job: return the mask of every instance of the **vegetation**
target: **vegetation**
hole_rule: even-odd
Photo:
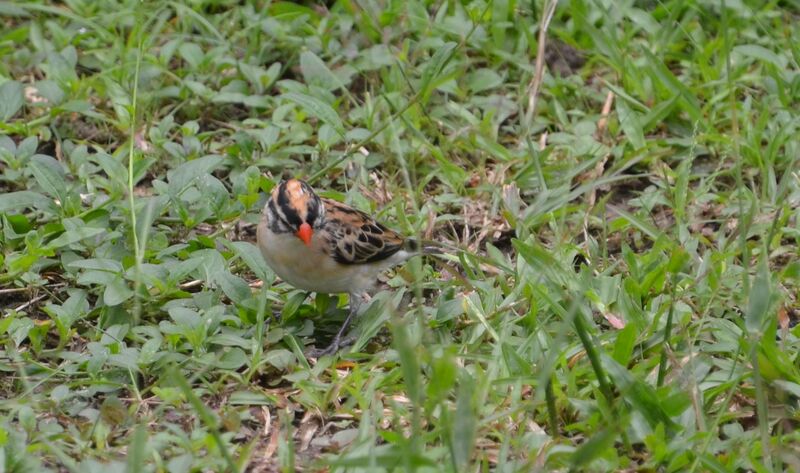
[[[338,0],[333,2],[68,0],[0,2],[0,470],[10,472],[263,471],[800,471],[800,363],[798,227],[800,203],[800,4],[796,1],[613,0],[521,1]],[[305,348],[328,342],[347,312],[346,296],[308,295],[277,280],[251,242],[267,193],[282,177],[304,177],[326,196],[362,208],[397,230],[459,248],[440,258],[416,258],[389,275],[357,323],[358,341],[335,356],[308,360]]]

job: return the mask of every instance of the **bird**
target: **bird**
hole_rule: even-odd
[[[317,357],[333,354],[346,344],[343,337],[363,301],[375,287],[378,276],[388,269],[422,253],[433,254],[440,252],[430,244],[423,248],[415,240],[407,238],[383,225],[366,213],[334,200],[320,197],[306,181],[292,178],[281,182],[274,187],[264,207],[262,217],[257,229],[257,243],[264,260],[280,278],[299,289],[320,293],[348,293],[350,298],[349,313],[327,349],[311,349],[310,354]]]

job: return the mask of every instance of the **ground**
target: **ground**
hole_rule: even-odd
[[[800,6],[795,2],[668,0],[473,1],[343,0],[332,2],[69,0],[0,3],[0,442],[1,471],[170,471],[798,471],[799,313]],[[408,237],[437,241],[447,249],[444,256],[416,258],[386,274],[356,324],[357,342],[332,357],[307,358],[308,348],[329,342],[347,312],[347,297],[307,294],[276,279],[252,242],[268,191],[286,177],[304,178],[323,195],[362,209]]]

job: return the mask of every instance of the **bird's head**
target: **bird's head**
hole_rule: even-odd
[[[321,200],[307,183],[298,179],[291,179],[280,182],[273,190],[268,205],[270,216],[271,229],[277,233],[292,233],[306,244],[310,246],[313,233],[324,225],[324,216],[325,210]]]

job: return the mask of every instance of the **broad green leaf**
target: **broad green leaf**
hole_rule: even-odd
[[[28,208],[42,208],[50,205],[52,201],[45,196],[37,192],[31,191],[15,191],[17,192],[0,193],[0,212],[22,211]]]
[[[525,265],[530,267],[536,273],[540,274],[551,281],[557,284],[566,286],[571,284],[570,281],[571,276],[563,270],[560,263],[555,259],[551,253],[538,244],[529,245],[517,239],[513,239],[512,244],[522,258]]]
[[[107,232],[107,230],[103,228],[89,227],[80,227],[68,230],[67,230],[58,237],[48,243],[46,247],[50,249],[56,249],[76,243],[82,240],[96,236]]]
[[[619,391],[621,396],[646,418],[652,428],[659,423],[663,423],[668,427],[674,427],[675,423],[666,412],[661,404],[658,394],[652,386],[635,376],[611,357],[603,355],[602,360],[608,374]],[[684,408],[689,406],[684,404]]]
[[[304,93],[294,92],[289,92],[282,95],[281,97],[294,103],[302,108],[311,116],[318,119],[334,128],[340,135],[344,135],[344,129],[343,124],[339,116],[331,106],[317,98]]]
[[[196,272],[199,273],[197,278],[203,280],[213,285],[216,281],[215,276],[220,273],[227,271],[225,261],[221,254],[216,250],[206,249],[196,251],[192,254],[191,259],[197,259],[199,262]]]
[[[104,121],[108,119],[107,117],[100,113],[95,111],[93,106],[90,102],[83,100],[71,100],[63,104],[58,108],[71,112],[79,113],[88,117],[89,117]]]
[[[10,80],[0,84],[0,121],[7,121],[13,117],[22,107],[24,104],[24,90],[23,85],[19,82]]]
[[[770,275],[765,263],[759,263],[759,271],[750,290],[748,305],[745,321],[745,327],[751,334],[759,332],[762,328],[765,320],[770,303],[771,291]]]
[[[133,433],[131,443],[127,449],[126,462],[127,464],[126,471],[138,471],[147,463],[149,449],[148,446],[148,434],[147,427],[143,424],[137,424]]]
[[[306,16],[316,21],[319,20],[319,14],[313,9],[303,5],[294,2],[280,1],[269,4],[269,15],[281,21],[290,22],[301,16]]]
[[[94,259],[87,259],[74,261],[65,266],[72,268],[115,272],[121,273],[123,269],[122,264],[116,260],[105,258],[98,258]]]
[[[214,170],[222,163],[223,159],[221,156],[213,155],[208,155],[184,163],[172,170],[167,172],[167,178],[169,182],[170,193],[174,196],[178,196],[190,186],[198,178],[209,173]]]
[[[390,66],[396,63],[396,59],[394,55],[387,45],[383,44],[378,44],[359,52],[359,58],[355,64],[358,70],[363,71],[367,71],[379,69],[386,66]]]
[[[222,240],[223,244],[228,248],[235,252],[255,275],[260,279],[266,282],[271,282],[274,278],[274,274],[265,261],[259,249],[253,243],[242,241],[231,242],[226,240]]]
[[[422,94],[427,94],[431,91],[428,90],[434,80],[440,73],[452,56],[452,51],[456,48],[457,44],[453,42],[447,42],[435,52],[423,71],[421,84],[419,90]]]
[[[634,149],[640,149],[645,146],[645,142],[642,124],[640,115],[629,107],[625,100],[620,99],[616,101],[617,113],[620,121],[620,125],[628,139],[629,139]]]
[[[483,68],[469,74],[465,78],[466,84],[472,93],[478,93],[498,87],[503,84],[503,77],[494,70],[486,68]]]
[[[575,18],[579,30],[589,35],[592,39],[593,47],[603,56],[609,60],[611,64],[619,73],[623,73],[624,63],[623,54],[620,48],[620,44],[616,38],[612,38],[604,29],[599,29],[594,26],[593,22],[587,21],[585,15],[581,14]]]
[[[285,319],[289,319],[296,314],[300,307],[307,297],[307,293],[298,291],[291,294],[286,300],[281,311],[281,317]]]
[[[251,90],[257,94],[263,94],[267,88],[274,83],[281,68],[281,64],[275,61],[268,69],[250,64],[244,63],[240,64],[239,68],[242,74],[250,84],[252,88]]]
[[[672,112],[679,100],[680,96],[676,95],[666,101],[663,101],[659,103],[647,112],[641,119],[641,121],[644,131],[649,131],[660,124]]]
[[[13,319],[7,328],[6,331],[10,336],[16,346],[19,347],[28,336],[30,332],[34,327],[33,321],[27,317],[21,318]]]
[[[0,215],[0,228],[2,228],[2,232],[6,239],[11,240],[22,238],[30,231],[33,229],[32,222],[23,214],[9,214]]]
[[[713,473],[730,473],[731,469],[727,466],[723,464],[714,456],[711,454],[702,452],[698,457],[700,462],[706,471]]]
[[[694,121],[704,125],[704,117],[697,98],[666,66],[661,59],[657,58],[650,50],[645,48],[642,52],[649,62],[651,75],[670,91],[671,94],[680,96],[680,103],[693,122]]]
[[[778,379],[771,382],[787,393],[792,395],[797,398],[800,398],[800,384],[788,381]]]
[[[60,52],[56,51],[47,51],[47,60],[39,66],[45,71],[47,79],[53,80],[63,87],[67,90],[78,81],[78,77],[75,69],[77,57],[77,52],[73,46],[68,46]]]
[[[772,64],[776,67],[781,70],[785,69],[788,63],[788,59],[784,56],[780,56],[771,50],[759,45],[753,44],[748,44],[744,45],[739,45],[733,48],[733,52],[768,63]]]
[[[265,108],[269,106],[271,102],[269,97],[257,95],[249,95],[237,92],[220,92],[211,97],[211,101],[215,103],[238,103],[255,108]]]
[[[615,431],[608,429],[601,429],[579,447],[571,457],[573,466],[577,467],[585,465],[602,456],[607,449],[612,448],[614,442],[617,437]]]
[[[229,298],[234,302],[238,304],[244,304],[252,298],[252,293],[247,283],[239,277],[232,274],[226,270],[215,275],[215,281],[220,287],[225,294]]]
[[[413,30],[424,30],[428,28],[430,19],[428,12],[424,3],[422,0],[409,0],[403,3],[405,3],[407,11],[407,16]]]
[[[205,99],[211,99],[215,92],[203,83],[198,81],[192,80],[186,80],[182,83],[196,95]]]
[[[628,222],[654,240],[656,240],[663,234],[661,230],[656,227],[649,222],[642,219],[630,212],[618,207],[609,205],[609,208],[613,210],[615,213],[619,214],[621,218]]]
[[[49,80],[36,81],[34,85],[36,95],[47,100],[46,105],[57,105],[63,102],[66,95],[59,85],[55,81]]]
[[[643,10],[636,8],[627,8],[625,11],[626,15],[630,18],[632,22],[649,34],[654,34],[660,30],[659,24],[651,15],[651,14]]]
[[[118,276],[116,273],[108,271],[92,270],[87,270],[82,272],[77,279],[77,283],[80,285],[108,285],[113,283],[114,279]]]
[[[0,16],[4,16],[13,17],[13,16],[27,18],[31,16],[29,12],[21,7],[16,5],[12,2],[2,1],[4,2],[0,2]],[[5,442],[2,443],[5,444]]]
[[[512,24],[507,21],[509,17],[511,0],[494,0],[492,3],[492,8],[491,15],[492,23],[490,28],[495,49],[503,50],[505,46],[506,30]]]
[[[634,107],[638,110],[644,112],[648,110],[648,107],[632,96],[624,89],[620,87],[609,82],[603,81],[604,85],[610,89],[617,97],[625,100],[629,105]]]
[[[34,135],[26,138],[17,146],[16,157],[21,160],[26,159],[34,155],[39,145],[38,137]]]
[[[100,152],[91,156],[102,168],[112,182],[121,187],[127,185],[127,170],[123,164],[117,159],[106,153]]]
[[[263,360],[279,370],[285,370],[295,363],[296,359],[295,355],[287,349],[276,349],[266,352],[263,356]]]
[[[215,364],[218,368],[230,370],[235,370],[240,368],[247,363],[248,359],[245,353],[241,348],[235,347],[226,350]]]
[[[300,68],[306,83],[315,85],[326,89],[331,90],[344,87],[340,80],[317,55],[310,51],[305,51],[300,54]]]
[[[213,336],[208,339],[209,344],[232,347],[237,346],[243,349],[250,349],[252,346],[252,340],[230,333],[220,333]]]
[[[0,159],[6,160],[10,160],[16,156],[17,152],[17,146],[14,140],[13,140],[8,136],[0,133]]]
[[[448,396],[456,382],[459,369],[454,356],[450,351],[443,350],[440,355],[434,357],[431,363],[431,374],[426,387],[428,397],[435,401],[442,399]],[[510,351],[515,349],[509,346]],[[504,344],[504,349],[507,344]]]
[[[204,54],[202,49],[197,44],[188,42],[180,45],[178,51],[181,57],[187,62],[191,69],[198,69],[204,58]]]
[[[175,323],[179,326],[193,328],[203,324],[203,319],[196,311],[183,307],[171,307],[168,311],[168,313]]]
[[[469,462],[473,455],[475,435],[478,422],[473,396],[476,390],[476,383],[474,378],[466,371],[462,371],[460,378],[458,392],[456,402],[456,408],[453,432],[453,452],[456,466],[458,467],[458,471],[464,471],[468,469]]]
[[[113,279],[113,280],[110,284],[106,285],[103,295],[103,300],[106,305],[111,306],[119,305],[134,295],[134,292],[129,288],[125,279],[120,275]]]
[[[135,372],[139,372],[139,351],[137,348],[127,347],[122,349],[119,353],[114,353],[109,356],[108,365],[114,366]]]
[[[419,356],[416,352],[416,347],[410,336],[408,323],[401,323],[393,324],[393,330],[394,346],[398,353],[402,372],[408,394],[412,402],[419,402],[423,393],[422,388],[422,381],[420,371]]]
[[[331,467],[335,467],[336,471],[342,469],[345,471],[351,471],[351,469],[358,471],[374,471],[374,465],[395,465],[402,464],[409,465],[411,471],[442,471],[442,465],[427,457],[419,454],[410,453],[395,447],[402,441],[398,440],[392,442],[369,450],[369,453],[365,454],[363,449],[356,450],[357,454],[345,455],[346,454],[339,455],[328,463]],[[386,437],[393,432],[382,431],[382,436]],[[389,449],[392,445],[396,448]]]
[[[169,273],[168,281],[173,284],[176,284],[180,282],[189,274],[200,266],[203,262],[202,258],[194,256],[184,261],[176,262],[169,265],[168,269]]]
[[[228,403],[231,405],[245,405],[249,406],[264,405],[273,405],[276,401],[262,392],[248,391],[236,391],[231,394],[228,399]]]
[[[439,165],[439,169],[435,171],[442,181],[446,183],[454,192],[462,192],[463,190],[467,175],[466,171],[460,166],[454,163],[442,154],[440,150],[431,146],[429,149]]]
[[[39,154],[32,157],[29,166],[37,182],[44,192],[59,200],[62,206],[65,203],[67,196],[66,175],[60,163],[53,158],[49,156]]]
[[[622,330],[618,331],[616,340],[614,344],[612,357],[623,366],[626,366],[630,360],[636,342],[637,328],[634,324],[628,323]]]

